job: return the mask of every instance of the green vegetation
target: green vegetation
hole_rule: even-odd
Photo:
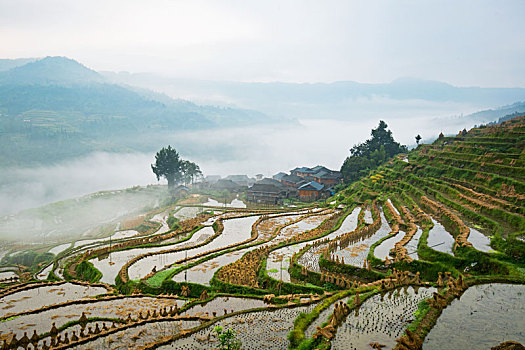
[[[92,283],[96,283],[99,282],[102,277],[102,273],[97,269],[94,266],[91,262],[87,261],[83,261],[76,265],[76,272],[79,279],[87,281]]]
[[[341,170],[345,183],[349,184],[368,174],[370,170],[375,169],[386,161],[398,153],[407,152],[407,148],[394,141],[391,130],[387,130],[387,125],[384,121],[380,121],[379,126],[370,133],[372,137],[363,143],[353,146],[350,150],[350,156],[346,158],[341,168]]]
[[[169,145],[167,148],[163,148],[159,151],[157,153],[155,157],[155,164],[150,165],[158,181],[163,176],[168,182],[168,187],[172,188],[177,184],[182,182],[186,183],[193,182],[193,180],[202,175],[202,173],[198,165],[192,162],[180,158],[178,152]]]
[[[47,165],[99,151],[126,153],[132,151],[138,152],[153,151],[162,145],[162,140],[168,139],[175,131],[227,126],[250,125],[267,122],[271,118],[261,113],[247,110],[196,105],[188,101],[174,100],[150,91],[138,90],[107,83],[101,75],[73,60],[62,57],[48,57],[0,73],[0,150],[0,167],[39,165]]]
[[[214,331],[217,335],[219,342],[219,350],[235,350],[240,349],[242,344],[240,342],[235,336],[235,332],[231,329],[224,330],[221,326],[215,326]]]
[[[12,265],[10,266],[21,265],[26,267],[32,272],[36,272],[43,265],[53,260],[54,254],[47,252],[38,252],[32,251],[27,251],[14,255],[7,256],[2,259],[0,263],[2,265]]]
[[[147,278],[146,283],[152,287],[157,288],[161,287],[162,283],[166,278],[168,275],[172,274],[172,270],[170,269],[166,269],[157,273],[148,279]]]
[[[402,342],[415,342],[414,348],[421,348],[425,337],[435,324],[442,311],[472,285],[492,282],[525,283],[525,242],[519,239],[525,232],[524,190],[525,158],[521,152],[525,147],[525,116],[492,126],[461,131],[457,137],[441,137],[432,144],[421,144],[410,152],[388,159],[386,144],[391,144],[390,150],[401,150],[383,124],[372,132],[372,139],[360,147],[364,158],[366,149],[370,158],[366,171],[357,171],[355,179],[328,201],[316,206],[324,210],[287,213],[275,210],[261,211],[231,210],[215,220],[213,226],[215,234],[191,245],[164,251],[148,252],[130,258],[116,277],[116,287],[121,294],[142,293],[153,297],[172,298],[174,294],[188,301],[177,313],[197,320],[197,315],[184,315],[192,306],[200,304],[204,306],[217,296],[253,298],[267,302],[268,306],[246,310],[224,309],[224,314],[201,309],[200,325],[191,329],[191,333],[206,329],[229,317],[261,311],[316,304],[295,319],[293,330],[288,335],[289,349],[330,349],[330,341],[351,311],[375,294],[382,303],[384,295],[410,297],[409,287],[420,288],[436,287],[438,292],[433,295],[427,290],[415,313],[393,314],[385,317],[398,317],[404,322],[405,334],[398,338],[397,349],[404,349]],[[220,247],[216,246],[177,265],[168,259],[156,273],[151,273],[139,280],[129,282],[128,269],[131,264],[152,254],[167,254],[205,246],[224,233],[225,221],[253,215],[259,216],[251,228],[251,239],[242,243],[234,240]],[[179,234],[193,232],[176,243],[185,241],[209,218],[205,216],[178,222],[171,213],[168,220],[171,229],[181,227],[175,234],[154,234],[155,227],[149,225],[148,220],[153,215],[174,209],[165,205],[127,224],[153,234],[115,248],[121,250],[172,244]],[[66,279],[77,278],[96,283],[102,276],[88,260],[107,253],[104,249],[75,255],[72,248],[55,258],[54,270],[61,264]],[[267,269],[269,253],[287,246],[296,246],[302,242],[311,243],[291,256],[288,272],[291,284],[274,279],[267,274],[281,272],[278,268]],[[194,283],[189,275],[186,282],[175,282],[172,277],[188,268],[196,271],[209,268],[217,271],[207,285]],[[237,321],[232,321],[232,329],[215,328],[219,349],[232,349],[240,347],[235,335]],[[358,206],[363,209],[356,218],[355,227],[331,240],[322,239],[342,226],[345,219]],[[322,214],[323,223],[309,230],[296,231],[300,225],[285,233],[281,230]],[[389,259],[383,260],[374,255],[379,246],[395,236],[401,240],[389,251]],[[254,247],[230,264],[206,263],[219,256]],[[432,242],[435,234],[450,235],[450,245],[441,251]],[[6,258],[30,259],[27,263],[40,260],[20,254]],[[188,334],[184,332],[162,341],[170,342]],[[391,232],[382,220],[381,207]],[[376,240],[367,239],[377,233]],[[149,318],[143,322],[158,322]],[[418,233],[418,242],[412,241]],[[307,249],[316,249],[316,255]],[[177,254],[180,263],[183,254]],[[474,228],[486,235],[482,237]]]

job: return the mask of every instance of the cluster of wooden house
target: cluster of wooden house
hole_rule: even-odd
[[[229,175],[223,178],[219,175],[209,175],[204,178],[202,182],[195,184],[197,188],[207,190],[205,189],[220,190],[227,190],[231,192],[240,192],[244,191],[251,186],[256,182],[256,178],[251,178],[246,175]]]
[[[341,182],[342,177],[340,172],[329,169],[323,166],[317,166],[312,168],[302,167],[291,170],[289,174],[281,172],[275,175],[271,178],[264,178],[257,181],[246,190],[246,199],[251,202],[265,204],[281,204],[284,199],[297,199],[307,202],[327,198],[333,194],[334,187]]]
[[[227,190],[234,193],[237,193],[246,191],[246,200],[253,203],[266,204],[282,204],[285,199],[296,199],[307,202],[313,201],[330,197],[333,193],[334,187],[342,181],[341,173],[338,171],[331,170],[323,166],[317,166],[312,168],[302,167],[291,170],[289,174],[282,172],[276,174],[271,178],[264,178],[262,174],[258,174],[253,178],[243,175],[229,175],[224,178],[218,175],[208,175],[200,182],[194,184],[193,186],[201,190]],[[187,188],[183,186],[178,187],[184,187],[187,193]]]

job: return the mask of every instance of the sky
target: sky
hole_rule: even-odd
[[[208,1],[148,0],[0,0],[0,58],[69,56],[98,71],[152,72],[183,78],[211,80],[254,81],[322,82],[348,80],[371,83],[386,82],[405,77],[444,81],[459,86],[504,87],[525,87],[525,30],[523,24],[525,0],[490,1],[484,0],[445,0],[313,1],[267,0],[263,1],[229,0]]]

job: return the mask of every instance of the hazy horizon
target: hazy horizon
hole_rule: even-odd
[[[65,56],[99,72],[122,72],[154,74],[162,77],[203,81],[276,82],[323,83],[349,81],[374,84],[391,82],[405,77],[442,82],[458,87],[525,87],[525,39],[523,35],[521,14],[525,12],[525,2],[517,0],[501,2],[492,0],[436,1],[415,2],[406,0],[369,2],[334,0],[322,2],[308,1],[280,1],[258,2],[201,0],[192,2],[157,0],[146,3],[138,0],[124,1],[9,0],[0,2],[0,38],[2,42],[2,56],[7,58]],[[368,138],[371,130],[381,118],[389,125],[397,141],[411,145],[417,133],[425,139],[435,138],[439,132],[453,133],[488,120],[461,120],[463,115],[516,102],[516,97],[497,92],[493,100],[477,96],[477,100],[428,99],[410,96],[397,99],[387,95],[363,94],[359,91],[350,97],[341,92],[334,104],[330,90],[319,98],[316,91],[296,95],[303,100],[275,100],[274,95],[287,97],[287,92],[272,91],[273,95],[251,90],[250,94],[224,95],[222,91],[191,89],[169,83],[164,86],[155,82],[134,85],[203,104],[217,104],[252,109],[266,114],[268,118],[298,120],[301,124],[253,126],[250,118],[244,127],[220,128],[220,122],[214,130],[184,131],[153,140],[159,144],[172,144],[187,159],[197,162],[206,174],[261,173],[268,175],[302,165],[324,165],[338,170],[352,146]],[[118,156],[107,152],[91,153],[81,157],[31,169],[14,169],[13,180],[21,180],[10,188],[0,185],[0,214],[105,189],[113,189],[156,182],[149,167],[155,153],[139,151]],[[1,175],[8,177],[7,168]]]
[[[371,83],[389,82],[404,77],[441,81],[457,86],[506,87],[524,86],[525,78],[525,40],[522,34],[521,14],[525,12],[525,2],[517,0],[501,2],[488,0],[478,1],[380,1],[376,2],[340,1],[311,2],[295,1],[286,2],[198,1],[191,2],[160,0],[145,3],[138,1],[107,1],[22,0],[0,2],[0,35],[3,45],[3,56],[10,58],[23,57],[65,56],[73,58],[98,71],[126,71],[135,73],[148,72],[181,78],[226,81],[250,81],[317,82],[352,81]]]

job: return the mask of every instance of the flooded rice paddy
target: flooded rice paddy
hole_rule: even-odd
[[[251,230],[252,226],[257,220],[259,216],[250,216],[245,218],[229,219],[224,221],[224,229],[223,233],[206,245],[187,250],[150,256],[140,260],[131,266],[128,271],[131,280],[139,279],[151,272],[153,265],[158,269],[167,265],[175,264],[179,261],[196,256],[216,249],[223,248],[229,245],[246,241],[251,237]],[[201,230],[209,230],[213,231],[212,227],[206,227]]]
[[[139,311],[144,315],[149,310],[151,314],[154,309],[158,313],[161,308],[175,306],[181,307],[186,301],[168,298],[134,297],[127,297],[118,299],[98,301],[97,300],[87,303],[77,303],[48,310],[20,316],[0,323],[0,334],[12,333],[18,336],[22,336],[24,332],[36,330],[38,334],[48,332],[54,322],[57,328],[70,321],[78,320],[84,311],[88,318],[97,317],[126,319],[129,313],[133,319],[137,318]]]
[[[376,246],[374,250],[374,254],[378,259],[385,260],[386,257],[389,256],[390,251],[394,246],[396,243],[402,240],[405,234],[405,232],[400,230],[396,235],[389,238],[383,241],[377,246]]]
[[[288,332],[292,330],[294,321],[298,317],[301,312],[309,312],[316,306],[312,304],[308,306],[301,306],[293,308],[287,308],[270,311],[258,311],[231,317],[218,322],[211,326],[187,337],[177,340],[170,344],[157,348],[162,350],[175,349],[179,350],[186,349],[217,349],[217,340],[212,329],[216,326],[220,326],[226,329],[232,329],[242,344],[242,349],[248,350],[271,349],[288,349],[289,343],[287,339]]]
[[[394,290],[389,292],[384,295],[379,294],[375,295],[364,301],[362,305],[351,312],[343,323],[338,329],[335,337],[331,342],[333,350],[360,349],[370,349],[369,343],[374,342],[386,345],[385,349],[393,349],[396,344],[395,339],[401,336],[404,331],[414,318],[414,314],[418,307],[419,301],[429,298],[436,289],[434,288],[419,288],[407,287]]]
[[[367,209],[367,210],[364,211],[364,222],[367,224],[372,224],[373,222],[373,217],[371,211]]]
[[[364,262],[367,258],[371,245],[380,239],[387,236],[391,231],[390,227],[383,212],[380,212],[381,222],[381,226],[377,231],[368,237],[356,237],[347,247],[339,247],[337,251],[333,254],[340,258],[344,258],[344,263],[358,267],[362,267]]]
[[[66,243],[53,247],[55,248],[50,249],[49,252],[55,255],[57,255],[71,246],[71,243]]]
[[[273,244],[296,234],[295,228],[300,227],[309,227],[308,224],[314,225],[325,218],[314,216],[302,220],[295,224],[286,227],[271,241],[240,250],[233,251],[204,262],[181,272],[175,275],[172,279],[177,282],[188,282],[197,283],[209,286],[210,281],[217,270],[240,259],[244,254],[252,250],[268,245]],[[273,235],[276,228],[299,219],[298,215],[289,215],[267,219],[256,227],[259,235],[256,242],[264,241],[268,239]],[[293,226],[293,230],[286,230]]]
[[[225,313],[229,313],[268,306],[262,299],[243,298],[239,297],[219,296],[206,303],[195,305],[182,314],[184,315],[199,316],[213,316],[214,312],[217,315],[224,315]]]
[[[203,203],[202,206],[217,207],[238,208],[246,208],[246,204],[243,201],[236,198],[231,201],[231,203],[222,203],[215,200],[211,198],[208,198],[207,202]]]
[[[327,322],[332,314],[335,308],[335,305],[340,301],[347,301],[345,300],[349,297],[343,297],[330,305],[324,310],[320,312],[318,317],[306,328],[305,332],[305,336],[306,338],[310,338],[313,336],[317,329],[317,327],[321,327],[323,323]]]
[[[267,262],[267,272],[270,277],[286,282],[290,282],[291,281],[288,269],[290,265],[290,259],[293,254],[298,252],[308,244],[313,242],[305,242],[284,247],[270,252]],[[330,216],[326,215],[321,215],[319,216],[312,216],[305,220],[293,225],[291,225],[283,229],[285,235],[289,235],[291,231],[295,235],[305,231],[310,230],[318,226]]]
[[[8,295],[4,297],[0,298],[0,318],[8,314],[14,314],[34,310],[57,303],[61,303],[96,296],[107,292],[106,288],[80,285],[69,283],[63,283],[65,284],[45,286],[34,288]]]
[[[419,226],[416,232],[412,238],[405,246],[407,250],[408,255],[412,258],[417,260],[418,258],[417,248],[418,248],[419,241],[423,232]]]
[[[162,340],[167,337],[179,334],[183,330],[188,330],[196,327],[200,325],[201,321],[189,321],[185,320],[173,321],[167,321],[159,320],[158,322],[152,323],[148,323],[134,327],[128,328],[110,335],[96,339],[96,340],[88,343],[73,347],[71,349],[85,350],[92,349],[111,349],[126,350],[139,347]],[[77,332],[78,333],[80,327],[78,327]]]
[[[210,281],[213,277],[216,271],[222,267],[234,262],[241,258],[247,252],[257,248],[258,246],[252,247],[227,253],[215,258],[183,271],[175,275],[172,279],[177,282],[187,282],[196,283],[208,286],[210,285]]]
[[[189,219],[196,217],[199,213],[203,212],[203,208],[197,207],[182,207],[181,209],[176,212],[173,216],[181,221]]]
[[[0,272],[0,280],[8,279],[17,277],[17,274],[15,272],[11,271],[4,271]]]
[[[306,251],[298,260],[298,265],[304,266],[308,268],[308,270],[320,273],[321,271],[319,264],[319,260],[320,256],[322,250],[325,249],[328,243],[324,244],[321,244],[317,246],[313,246]],[[331,233],[322,239],[327,239],[330,241],[337,239],[340,236],[346,233],[351,232],[355,230],[357,226],[358,217],[360,212],[360,208],[355,208],[344,220],[340,228]]]
[[[482,233],[476,229],[470,228],[470,233],[468,239],[469,242],[473,245],[475,249],[485,252],[489,252],[493,250],[490,245],[490,238],[486,236]]]
[[[428,246],[435,250],[453,255],[453,248],[455,241],[453,236],[446,230],[444,226],[434,219],[432,218],[434,226],[430,229],[427,244]]]
[[[460,349],[488,349],[510,339],[525,345],[525,285],[499,284],[487,284],[470,287],[460,298],[453,301],[451,305],[444,309],[436,324],[425,339],[423,349],[441,349],[445,350]]]
[[[188,247],[203,242],[214,234],[212,227],[204,227],[204,228],[194,233],[192,237],[188,240],[180,243],[147,248],[139,248],[113,252],[109,256],[99,257],[89,260],[103,275],[101,281],[106,283],[115,284],[115,278],[123,265],[133,258],[147,253],[182,247]],[[154,265],[150,265],[149,272]]]
[[[100,296],[109,292],[105,287],[65,283],[58,285],[41,286],[0,297],[0,343],[12,335],[20,336],[47,333],[54,322],[57,328],[79,319],[83,312],[89,319],[87,327],[92,329],[110,326],[113,319],[123,320],[131,317],[133,321],[109,334],[73,348],[94,349],[100,348],[125,349],[154,344],[182,332],[188,335],[160,349],[217,349],[218,343],[212,328],[219,326],[232,329],[242,344],[242,349],[286,349],[290,346],[288,335],[301,312],[310,312],[316,305],[291,305],[277,309],[272,308],[260,298],[219,294],[205,304],[197,302],[179,315],[183,318],[201,318],[197,320],[150,319],[139,324],[133,323],[143,316],[176,306],[180,308],[196,301],[164,296]],[[187,241],[180,243],[181,236],[162,241],[163,246],[115,251],[109,256],[89,260],[103,273],[102,281],[114,284],[116,276],[125,263],[138,256],[170,249],[187,249],[174,252],[153,255],[137,261],[129,267],[130,280],[138,280],[149,274],[153,269],[177,268],[207,257],[212,252],[222,254],[174,275],[172,281],[197,283],[207,286],[217,270],[238,260],[249,251],[287,241],[299,234],[317,227],[337,211],[317,208],[313,210],[304,209],[286,213],[275,211],[254,227],[262,212],[248,217],[246,211],[229,211],[213,217]],[[472,287],[445,309],[425,341],[424,349],[490,348],[508,339],[525,343],[525,285],[488,284]],[[392,349],[414,317],[419,302],[432,296],[436,289],[408,286],[370,297],[348,315],[332,340],[332,349],[368,349],[373,341],[384,345],[386,349]],[[379,231],[364,237],[356,238],[334,253],[346,263],[361,267],[372,244],[386,237],[375,249],[375,256],[383,260],[396,243],[404,237],[404,231],[388,238],[391,230],[382,211]],[[344,219],[340,228],[324,237],[272,251],[267,260],[267,274],[278,280],[292,283],[288,270],[291,256],[309,244],[324,240],[334,241],[344,234],[355,230],[361,208],[356,208]],[[60,243],[48,250],[56,255],[66,251],[71,257],[88,249],[109,244],[109,240],[128,240],[139,234],[133,230],[120,230],[119,224],[111,237],[85,239],[72,243]],[[160,224],[156,234],[168,232],[167,220],[170,213],[181,220],[194,217],[205,209],[201,207],[164,208],[149,219]],[[428,244],[434,249],[451,254],[454,239],[439,222],[433,220],[434,225],[429,234]],[[319,257],[326,244],[311,247],[297,262],[312,271],[320,272]],[[305,329],[306,338],[313,337],[317,327],[330,319],[334,309],[334,302]],[[490,239],[472,228],[468,240],[480,251],[490,252]],[[419,227],[406,248],[411,257],[417,259],[417,246],[423,231]],[[223,219],[224,232],[200,248],[195,246],[214,236],[212,225],[219,217]],[[79,324],[75,324],[58,333],[63,337],[84,332]],[[225,315],[223,319],[197,333],[194,328],[213,318]],[[44,280],[54,267],[48,263],[36,277]],[[371,224],[373,220],[371,210],[365,209],[363,213],[364,222]],[[12,267],[4,267],[0,272],[0,281],[3,275],[15,276]],[[245,204],[235,199],[226,206],[232,208]],[[239,250],[227,252],[229,245],[238,245]],[[56,259],[62,267],[69,257]],[[210,199],[205,205],[224,205]],[[51,340],[48,336],[39,342],[39,347]],[[251,242],[252,229],[256,230],[257,238]],[[352,304],[353,297],[340,299]],[[235,312],[249,312],[239,315],[231,315]],[[309,300],[308,295],[300,300]]]

